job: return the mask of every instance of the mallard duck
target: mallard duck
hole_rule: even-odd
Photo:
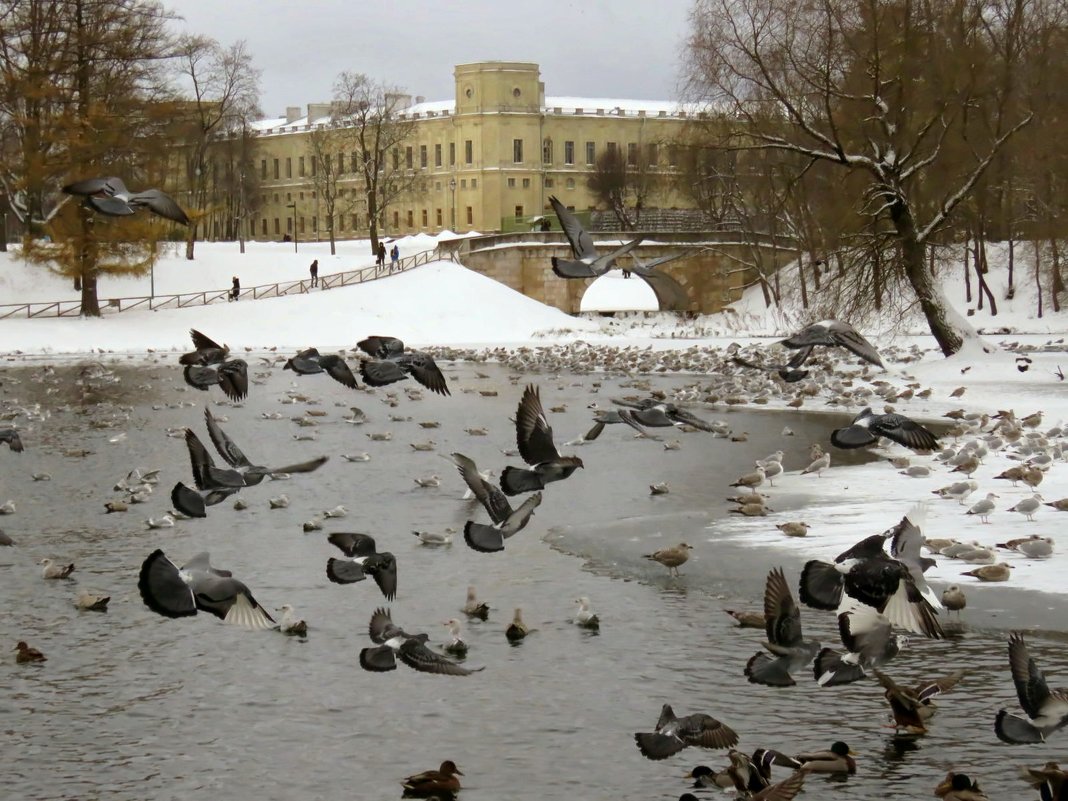
[[[694,788],[711,787],[718,787],[726,789],[737,789],[739,793],[758,792],[770,786],[768,780],[747,754],[732,749],[728,755],[730,763],[724,771],[717,772],[704,765],[696,766],[686,777],[694,779]]]
[[[934,715],[936,707],[931,699],[935,696],[952,689],[963,678],[963,672],[958,671],[946,676],[908,688],[899,686],[888,676],[877,670],[872,672],[885,690],[885,696],[891,707],[895,728],[902,729],[909,734],[922,734],[927,732],[926,722]]]
[[[966,774],[949,771],[944,780],[934,789],[934,795],[946,801],[987,801],[988,797],[979,787],[978,783],[971,780]]]
[[[450,797],[460,790],[461,786],[457,776],[463,775],[453,761],[445,760],[437,770],[425,771],[405,778],[402,782],[405,797],[428,797],[440,795]]]
[[[855,774],[856,764],[849,746],[844,741],[835,741],[828,750],[806,753],[790,756],[769,749],[757,749],[753,756],[753,761],[768,770],[771,765],[779,765],[793,768],[802,773],[838,773]]]
[[[1019,768],[1021,777],[1035,789],[1039,790],[1044,801],[1062,801],[1068,797],[1068,773],[1061,769],[1057,762],[1049,761],[1040,769],[1024,767]]]

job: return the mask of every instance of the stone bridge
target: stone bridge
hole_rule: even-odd
[[[605,242],[604,251],[614,247],[616,242],[644,235],[646,241],[634,251],[643,262],[691,248],[692,255],[664,264],[656,270],[668,278],[646,281],[657,295],[661,309],[701,313],[714,313],[740,298],[743,289],[757,281],[760,273],[767,275],[798,256],[792,241],[767,237],[752,242],[752,237],[737,233],[649,232],[624,232],[619,234],[593,233],[594,242]],[[561,279],[552,272],[551,256],[571,257],[570,245],[561,231],[496,234],[439,242],[440,250],[454,252],[463,265],[498,281],[527,296],[572,314],[579,312],[582,296],[595,279]],[[631,260],[626,256],[620,260],[620,266],[630,266]]]

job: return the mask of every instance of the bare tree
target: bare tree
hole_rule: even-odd
[[[594,168],[587,181],[587,186],[597,202],[605,205],[612,211],[623,230],[635,231],[640,223],[641,213],[649,197],[657,188],[659,177],[642,143],[635,143],[633,152],[623,154],[618,147],[607,148],[596,159]]]
[[[329,124],[318,127],[309,134],[309,141],[312,157],[316,166],[312,173],[312,180],[329,238],[331,256],[336,253],[336,239],[335,222],[342,214],[349,213],[354,206],[356,193],[346,194],[344,165],[345,149],[348,143],[345,132],[338,127],[338,122],[332,120]]]
[[[231,134],[242,129],[252,117],[258,114],[258,103],[260,71],[253,66],[252,58],[244,41],[238,41],[226,48],[210,37],[190,35],[180,38],[177,47],[177,69],[188,93],[186,121],[188,126],[185,142],[187,146],[186,183],[191,201],[188,212],[191,220],[186,241],[186,258],[192,260],[200,222],[213,211],[210,189],[214,178],[208,159],[213,137],[222,133]]]
[[[422,186],[421,174],[398,158],[397,153],[402,145],[414,136],[415,121],[402,115],[405,96],[396,88],[375,81],[362,73],[342,72],[334,84],[334,120],[358,163],[366,204],[372,253],[376,253],[380,234],[388,207],[400,197],[419,192]]]
[[[863,214],[890,222],[902,270],[943,353],[954,354],[975,330],[952,309],[926,263],[926,245],[967,197],[1008,140],[1031,121],[1030,113],[1013,117],[967,164],[957,161],[949,179],[933,190],[925,180],[944,160],[947,140],[958,137],[966,109],[981,114],[998,90],[982,79],[991,59],[988,39],[980,41],[984,1],[962,0],[953,4],[874,0],[696,0],[690,49],[692,91],[743,122],[744,138],[739,147],[788,151],[864,176]]]

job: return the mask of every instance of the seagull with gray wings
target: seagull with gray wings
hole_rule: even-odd
[[[505,494],[510,496],[542,489],[549,483],[568,478],[575,470],[584,466],[581,458],[574,456],[560,456],[553,441],[552,430],[541,402],[538,387],[528,384],[517,408],[516,420],[517,442],[519,454],[532,469],[526,469],[509,466],[502,471],[500,485]]]
[[[881,436],[915,451],[932,451],[939,448],[938,438],[926,428],[907,417],[896,413],[875,415],[870,407],[866,407],[853,420],[849,426],[833,430],[830,437],[831,444],[842,449],[856,449],[877,443]]]
[[[137,192],[130,191],[119,177],[107,177],[81,180],[64,186],[62,191],[67,194],[84,197],[87,206],[106,216],[132,216],[138,209],[145,208],[157,215],[183,225],[189,225],[189,220],[186,214],[173,198],[158,189],[148,189]]]
[[[396,597],[397,587],[397,562],[393,554],[388,552],[377,552],[374,538],[366,534],[350,532],[335,532],[328,535],[328,541],[340,549],[350,559],[344,560],[333,558],[328,559],[326,570],[327,576],[332,583],[347,584],[363,581],[367,576],[372,576],[386,600],[392,600]]]
[[[994,726],[997,737],[1004,742],[1012,744],[1035,744],[1044,742],[1049,735],[1068,725],[1068,688],[1050,689],[1042,671],[1030,654],[1022,634],[1014,633],[1009,638],[1009,656],[1010,668],[1019,701],[1026,719],[1001,708],[996,717]]]
[[[445,396],[450,394],[445,378],[430,355],[422,351],[406,350],[403,342],[397,338],[385,336],[371,336],[357,343],[357,347],[372,358],[360,363],[360,373],[369,386],[380,387],[405,379],[409,374],[420,384],[433,392]]]
[[[311,375],[325,372],[332,378],[347,387],[353,389],[358,389],[359,385],[351,370],[342,357],[336,354],[321,355],[316,348],[309,348],[299,352],[285,363],[282,370],[291,370],[300,375]]]
[[[255,599],[246,585],[233,577],[231,572],[212,568],[208,553],[200,553],[180,568],[168,559],[162,550],[156,549],[143,563],[139,574],[138,587],[143,601],[152,611],[170,618],[193,616],[202,611],[215,615],[227,623],[251,629],[267,629],[275,627],[275,621]]]
[[[551,260],[553,272],[559,277],[567,279],[581,279],[601,276],[614,266],[617,258],[629,253],[643,241],[642,236],[630,241],[610,252],[603,255],[599,255],[591,237],[582,226],[576,215],[568,209],[553,195],[549,199],[570,244],[574,256],[573,260],[562,259],[554,256]]]
[[[677,717],[670,704],[664,704],[653,733],[641,732],[634,734],[635,741],[643,756],[651,760],[664,760],[690,746],[716,749],[730,748],[738,743],[738,736],[732,729],[710,715],[698,713]]]
[[[390,609],[378,608],[372,614],[368,628],[369,637],[377,646],[360,650],[359,659],[361,667],[370,672],[385,672],[395,670],[397,659],[416,671],[442,675],[465,676],[484,668],[471,669],[466,668],[431,650],[426,644],[430,636],[424,633],[411,635],[392,622]]]
[[[464,529],[464,537],[469,547],[479,552],[490,553],[504,550],[504,540],[516,534],[526,526],[542,499],[542,492],[531,494],[518,508],[513,509],[502,491],[481,476],[474,461],[461,453],[451,453],[451,459],[474,496],[484,507],[493,522],[493,526],[467,520]]]
[[[812,346],[843,347],[864,360],[879,367],[884,367],[881,357],[873,345],[849,324],[838,320],[825,320],[810,325],[778,343],[790,349],[812,348]]]
[[[773,658],[760,651],[747,662],[744,673],[750,682],[770,686],[793,686],[796,682],[791,674],[804,669],[812,662],[820,648],[819,642],[803,640],[800,611],[791,593],[781,568],[776,568],[768,573],[764,598],[764,616],[767,639],[763,646],[775,657]]]

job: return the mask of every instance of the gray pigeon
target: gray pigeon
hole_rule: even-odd
[[[872,607],[859,605],[855,608],[838,615],[839,630],[842,642],[848,653],[843,655],[830,648],[823,648],[816,657],[814,668],[814,677],[821,686],[836,686],[857,681],[865,677],[867,672],[883,665],[897,655],[908,642],[908,637],[891,634],[891,623]]]
[[[152,611],[167,617],[176,618],[196,615],[198,610],[210,613],[229,623],[251,629],[274,628],[275,622],[263,607],[258,604],[245,584],[234,578],[230,572],[212,568],[208,553],[200,553],[179,569],[161,550],[157,549],[143,563],[140,572],[138,586],[143,601]]]
[[[800,611],[791,593],[781,568],[776,568],[768,573],[764,598],[764,616],[767,641],[764,646],[775,658],[759,652],[750,659],[745,668],[745,674],[750,682],[770,686],[792,686],[796,683],[791,674],[804,669],[811,663],[820,648],[818,641],[804,641],[802,633]]]
[[[876,348],[849,324],[838,320],[825,320],[808,326],[778,343],[788,348],[794,349],[807,348],[811,346],[841,347],[845,348],[866,361],[880,367],[885,367]]]
[[[221,428],[209,409],[205,407],[204,413],[209,435],[217,451],[226,462],[242,474],[245,486],[254,486],[262,482],[265,477],[286,474],[313,472],[328,461],[328,456],[321,456],[309,461],[274,468],[252,464],[236,444]]]
[[[189,225],[189,219],[180,206],[168,195],[157,189],[149,189],[134,193],[126,187],[121,178],[114,177],[81,180],[64,186],[62,191],[67,194],[85,197],[85,202],[90,208],[108,216],[132,216],[139,208],[147,208],[150,212],[183,225]]]
[[[870,407],[866,407],[856,416],[849,426],[832,431],[830,439],[833,446],[844,449],[855,449],[876,443],[881,436],[916,451],[934,451],[940,446],[937,437],[927,429],[904,415],[896,414],[887,414],[875,415]]]
[[[1050,690],[1042,671],[1030,656],[1022,634],[1014,633],[1009,638],[1009,656],[1010,668],[1020,704],[1026,718],[1010,713],[1005,708],[999,711],[995,720],[995,733],[1001,741],[1013,744],[1037,744],[1045,741],[1050,734],[1068,725],[1068,688]]]
[[[510,496],[542,489],[549,483],[565,479],[583,465],[581,458],[574,456],[561,456],[553,441],[552,430],[541,402],[538,387],[528,384],[518,406],[516,417],[517,444],[519,453],[525,462],[533,468],[529,470],[508,466],[502,471],[500,485],[505,494]]]
[[[664,704],[654,732],[650,733],[639,732],[634,735],[636,743],[643,756],[651,760],[660,760],[665,759],[690,746],[718,749],[729,748],[737,744],[738,736],[731,728],[709,715],[700,713],[677,717],[669,704]]]
[[[247,363],[241,359],[233,359],[214,365],[187,364],[183,370],[183,378],[188,385],[202,391],[207,391],[211,386],[218,385],[227,397],[236,402],[245,399],[248,394],[248,382]]]
[[[474,461],[460,453],[452,453],[451,458],[472,493],[488,513],[494,525],[489,525],[467,521],[464,528],[465,541],[474,550],[486,553],[502,551],[504,547],[504,540],[516,534],[526,526],[542,499],[542,494],[538,492],[525,499],[518,508],[513,509],[504,493],[481,476]]]
[[[642,242],[643,238],[639,237],[604,255],[599,255],[591,237],[584,229],[575,214],[568,209],[553,195],[549,199],[573,251],[574,260],[561,259],[555,256],[551,258],[553,272],[559,277],[567,279],[581,279],[601,276],[613,267],[617,258],[629,253]]]
[[[360,363],[361,375],[369,386],[380,387],[402,380],[411,375],[418,383],[436,393],[445,396],[450,394],[445,378],[430,355],[421,351],[406,350],[403,342],[395,337],[381,336],[371,336],[357,343],[357,347],[372,358]]]
[[[300,375],[308,375],[326,373],[335,380],[347,387],[353,389],[359,389],[358,382],[345,361],[339,355],[333,354],[322,355],[316,348],[309,348],[299,352],[285,363],[282,370],[291,370]]]
[[[417,671],[452,676],[466,676],[483,668],[472,669],[466,668],[429,649],[426,645],[429,636],[424,633],[411,635],[393,623],[389,609],[378,608],[373,613],[368,626],[369,636],[377,647],[361,649],[359,656],[360,666],[371,672],[385,672],[395,670],[397,659]]]
[[[328,540],[342,551],[350,559],[344,560],[331,557],[327,562],[326,573],[331,582],[339,584],[349,584],[364,580],[368,576],[372,576],[386,600],[392,600],[396,597],[397,587],[397,562],[393,554],[388,552],[377,552],[374,538],[366,534],[350,532],[335,532],[328,535]]]
[[[737,355],[732,356],[732,362],[737,365],[751,369],[775,373],[786,383],[794,383],[807,377],[811,371],[800,369],[810,355],[814,346],[801,347],[785,364],[765,364],[757,363]]]
[[[179,359],[179,363],[183,365],[204,365],[219,364],[226,360],[230,350],[228,345],[221,345],[195,329],[189,329],[195,350],[184,354]]]

